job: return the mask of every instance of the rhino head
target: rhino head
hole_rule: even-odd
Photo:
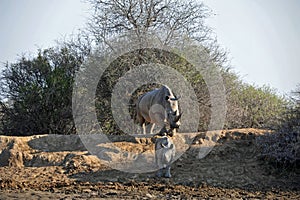
[[[180,121],[179,121],[182,115],[182,114],[181,112],[178,116],[177,111],[177,110],[174,112],[172,112],[168,113],[168,120],[170,128],[167,132],[168,132],[168,135],[173,136],[176,132],[176,128],[177,130],[180,126]]]

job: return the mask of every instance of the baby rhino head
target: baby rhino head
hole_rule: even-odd
[[[168,148],[169,149],[173,148],[173,143],[169,137],[167,136],[163,136],[161,139],[161,147],[164,148]]]

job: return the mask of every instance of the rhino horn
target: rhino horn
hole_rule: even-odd
[[[182,113],[179,114],[179,115],[175,117],[175,122],[178,122],[182,115]]]
[[[176,97],[176,95],[174,98],[170,98],[170,100],[174,101],[178,101],[180,98],[180,96]]]

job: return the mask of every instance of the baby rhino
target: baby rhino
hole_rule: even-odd
[[[169,136],[165,133],[164,136],[160,137],[157,137],[155,143],[155,158],[156,164],[159,169],[158,173],[157,174],[158,177],[164,177],[169,178],[171,177],[170,168],[172,167],[170,167],[172,160],[174,160],[176,149],[171,137]]]

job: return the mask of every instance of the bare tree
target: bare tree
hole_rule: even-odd
[[[89,31],[95,40],[98,47],[114,51],[122,46],[122,41],[126,41],[124,47],[129,40],[138,50],[130,53],[122,57],[120,63],[113,63],[111,68],[107,68],[103,76],[107,79],[99,80],[98,91],[96,96],[102,94],[101,98],[96,98],[99,100],[97,105],[98,111],[102,109],[106,110],[110,108],[110,94],[113,87],[117,80],[128,70],[135,66],[146,63],[150,61],[165,64],[173,64],[171,66],[182,73],[188,80],[192,82],[202,109],[205,114],[202,127],[207,127],[207,122],[210,118],[210,107],[209,94],[203,78],[195,68],[191,67],[181,59],[171,53],[150,51],[145,49],[146,44],[158,44],[158,46],[167,46],[172,48],[183,47],[191,47],[190,52],[194,46],[202,46],[198,49],[204,50],[204,54],[209,54],[209,60],[214,61],[217,67],[222,67],[227,60],[226,52],[221,49],[213,36],[212,31],[204,22],[212,13],[210,9],[202,3],[198,1],[188,0],[183,1],[177,0],[86,0],[92,5],[93,11],[88,25]],[[100,112],[99,115],[104,119],[102,124],[113,124],[104,122],[105,120],[109,120],[112,116],[106,116],[107,112]],[[178,63],[174,62],[175,59]]]
[[[104,43],[110,47],[110,41],[116,36],[125,35],[129,33],[135,35],[142,43],[143,36],[155,33],[158,38],[163,44],[167,45],[177,40],[182,37],[187,37],[202,41],[207,40],[211,30],[204,24],[204,20],[211,14],[210,10],[202,3],[198,3],[191,0],[184,1],[172,0],[112,0],[88,0],[91,4],[94,10],[89,23],[90,30],[97,40],[97,42]]]

